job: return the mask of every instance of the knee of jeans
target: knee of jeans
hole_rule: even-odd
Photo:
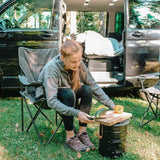
[[[74,91],[72,89],[68,89],[65,93],[65,98],[68,99],[74,99],[75,95],[74,96]]]
[[[86,95],[91,95],[92,93],[92,88],[88,85],[84,85],[81,87],[81,91]]]
[[[75,101],[75,95],[73,90],[71,89],[67,89],[63,91],[63,103],[71,107],[74,107]]]

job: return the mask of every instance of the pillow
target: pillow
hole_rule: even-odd
[[[112,38],[105,38],[101,35],[98,33],[94,31],[85,31],[84,33],[80,33],[77,37],[76,41],[80,42],[81,43],[85,43],[85,54],[88,55],[94,55],[103,56],[107,56],[111,57],[116,56],[122,53],[123,51],[123,45],[119,43],[116,39]]]
[[[112,44],[108,38],[105,38],[98,33],[93,31],[86,31],[85,47],[85,52],[87,55],[91,55],[110,56],[114,54],[114,50],[113,49]]]

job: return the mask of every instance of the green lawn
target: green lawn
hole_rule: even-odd
[[[21,132],[21,117],[20,102],[20,98],[1,98],[0,101],[0,160],[64,160],[74,160],[78,159],[87,160],[108,160],[109,158],[101,156],[98,149],[99,141],[97,134],[99,134],[99,126],[97,123],[88,125],[88,133],[93,143],[97,146],[96,150],[91,152],[78,154],[72,151],[64,146],[65,140],[65,132],[63,124],[60,129],[56,135],[54,139],[49,145],[45,146],[40,144],[34,130],[33,125],[27,134]],[[141,120],[145,109],[146,109],[147,103],[139,99],[129,98],[123,98],[120,97],[112,99],[117,104],[124,105],[125,111],[133,114],[133,116],[130,120],[130,124],[128,126],[127,132],[126,153],[122,157],[116,159],[123,160],[160,160],[160,118],[158,118],[143,127],[139,126]],[[41,116],[37,121],[37,125],[44,141],[45,142],[51,133],[51,132],[55,130],[56,126],[51,127],[47,121]],[[93,113],[98,109],[100,105],[97,101],[93,100],[93,105],[91,113]],[[53,109],[45,112],[50,116],[53,121],[55,120],[54,115],[55,115]],[[25,125],[29,120],[29,116],[25,108]],[[79,123],[75,117],[75,127]]]

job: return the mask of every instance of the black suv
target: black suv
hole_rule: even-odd
[[[19,83],[17,75],[20,74],[18,62],[18,47],[22,46],[30,48],[57,48],[58,50],[62,41],[62,37],[65,30],[66,13],[69,16],[65,11],[86,11],[102,11],[103,6],[101,3],[101,7],[98,7],[97,2],[106,4],[104,10],[106,14],[105,22],[106,26],[106,35],[116,39],[117,35],[121,35],[122,43],[124,47],[124,52],[121,56],[113,57],[103,56],[105,57],[97,56],[86,56],[84,60],[96,81],[101,87],[109,88],[110,87],[114,88],[121,87],[121,88],[128,87],[135,89],[135,87],[139,89],[140,84],[137,78],[139,75],[150,74],[147,79],[146,86],[151,86],[151,84],[158,80],[160,56],[160,14],[159,10],[160,6],[160,0],[119,0],[114,3],[114,10],[110,5],[110,1],[90,1],[86,7],[82,1],[83,0],[64,0],[65,5],[62,0],[3,0],[4,4],[0,5],[0,89],[14,88],[13,89],[19,88]],[[77,16],[77,21],[81,22],[83,20],[83,16]],[[80,27],[83,27],[83,23],[81,23]],[[103,25],[102,28],[104,32]],[[67,9],[65,6],[66,3]],[[154,72],[154,76],[152,76]]]
[[[22,46],[32,48],[50,48],[57,47],[58,49],[59,43],[58,45],[59,39],[59,13],[60,1],[48,0],[9,0],[4,3],[0,5],[0,88],[3,89],[14,89],[19,88],[19,82],[17,76],[20,72],[18,65],[18,47]]]

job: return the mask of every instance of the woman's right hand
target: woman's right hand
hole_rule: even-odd
[[[95,123],[95,120],[89,120],[88,117],[90,117],[87,113],[80,111],[78,115],[78,118],[81,123]]]

